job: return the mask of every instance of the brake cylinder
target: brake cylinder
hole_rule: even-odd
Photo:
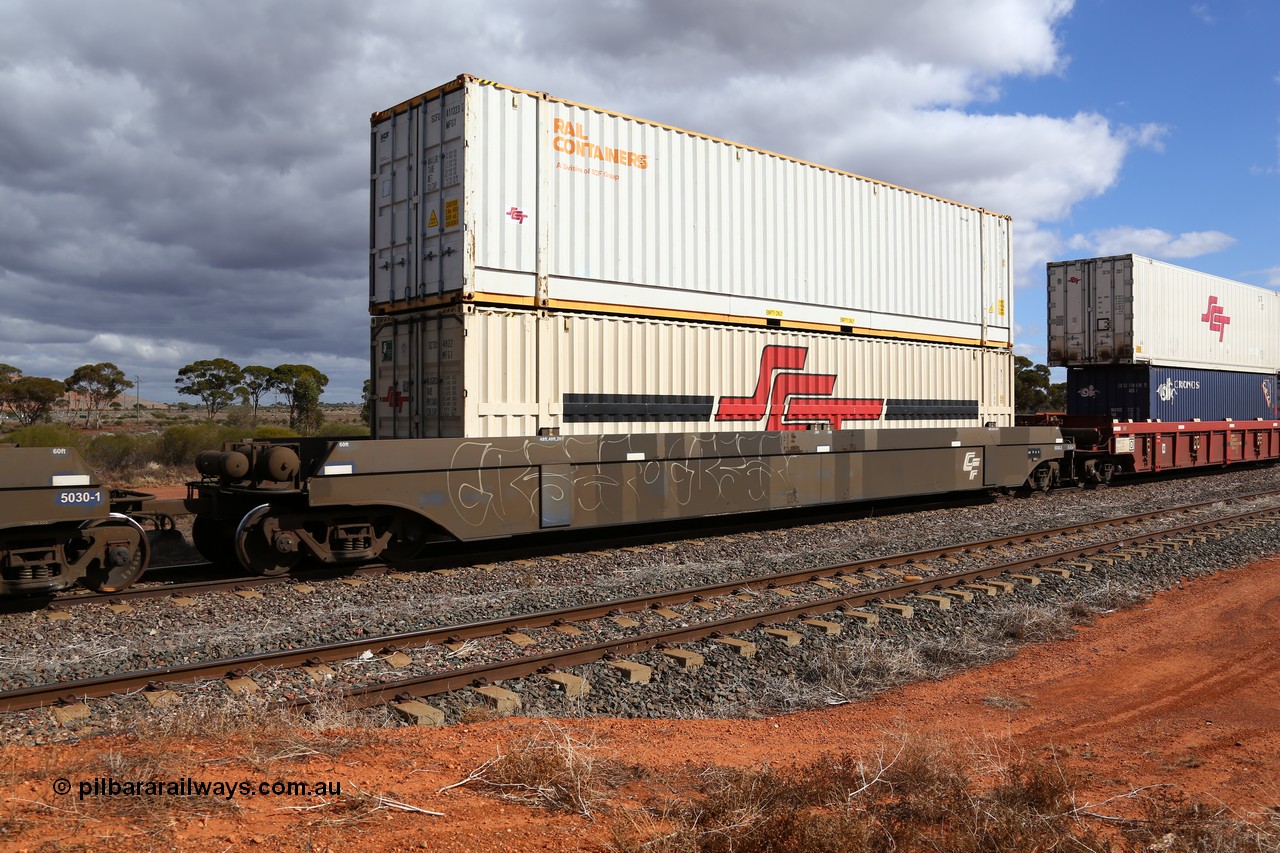
[[[197,469],[202,475],[223,477],[232,480],[240,480],[246,477],[249,471],[250,465],[248,457],[244,454],[236,451],[220,451],[210,450],[201,452],[197,457],[196,464]]]
[[[289,482],[296,476],[300,468],[300,461],[298,456],[292,449],[282,446],[274,446],[260,453],[257,462],[257,474],[260,479],[278,482]]]

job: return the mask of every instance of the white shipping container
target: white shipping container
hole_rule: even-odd
[[[1001,349],[823,333],[596,314],[461,306],[372,318],[372,377],[376,394],[374,434],[378,438],[528,436],[551,430],[563,435],[836,428],[1009,426],[1012,422],[1012,351]]]
[[[1276,338],[1280,315],[1280,296],[1276,292],[1134,255],[1126,255],[1048,263],[1048,357],[1050,365],[1131,364],[1267,373],[1280,370],[1280,351]]]
[[[1003,347],[1011,344],[1011,231],[1008,217],[810,163],[642,120],[465,76],[372,117],[370,309],[376,315],[460,302],[768,325]]]

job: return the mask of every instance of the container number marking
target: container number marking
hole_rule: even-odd
[[[57,493],[55,500],[58,506],[70,506],[74,505],[95,506],[102,503],[103,497],[101,490],[64,490]]]

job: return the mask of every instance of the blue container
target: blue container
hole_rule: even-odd
[[[1068,415],[1109,417],[1117,420],[1202,421],[1276,419],[1278,415],[1277,375],[1138,365],[1103,365],[1068,368]]]

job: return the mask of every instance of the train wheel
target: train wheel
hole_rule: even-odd
[[[280,529],[279,520],[273,513],[271,505],[263,505],[249,512],[241,521],[237,528],[234,540],[235,553],[243,567],[254,574],[269,576],[275,576],[287,573],[300,561],[302,555],[296,535]]]
[[[126,516],[113,513],[110,517],[92,522],[85,528],[95,531],[93,536],[107,541],[102,557],[94,566],[87,571],[83,581],[85,585],[98,592],[115,592],[125,589],[139,578],[146,570],[150,554],[150,544],[145,532],[136,522]]]

